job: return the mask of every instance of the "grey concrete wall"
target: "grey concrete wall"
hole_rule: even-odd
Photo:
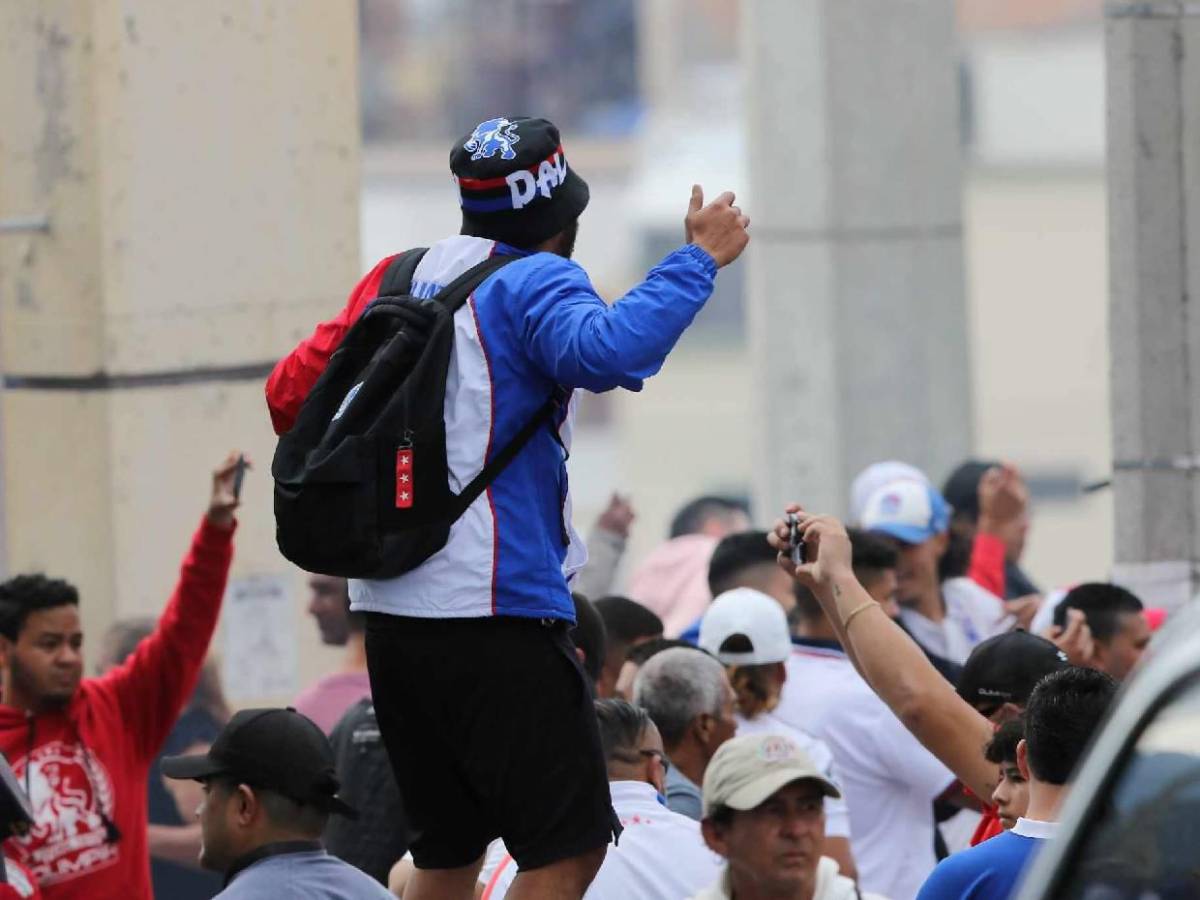
[[[1200,23],[1191,5],[1170,0],[1111,5],[1107,21],[1110,256],[1111,270],[1110,336],[1117,563],[1129,580],[1174,580],[1178,598],[1191,598],[1200,582],[1200,480],[1195,477],[1200,460],[1200,319],[1192,308],[1200,287]]]
[[[964,456],[971,447],[971,414],[963,282],[957,84],[952,8],[936,0],[899,3],[876,0],[759,0],[745,5],[743,36],[753,216],[749,262],[751,342],[758,430],[756,494],[761,508],[777,509],[785,499],[799,499],[814,508],[842,511],[847,482],[860,467],[882,458],[901,458],[938,472]]]

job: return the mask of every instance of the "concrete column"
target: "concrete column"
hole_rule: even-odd
[[[1113,422],[1116,578],[1140,590],[1147,601],[1166,606],[1180,605],[1197,593],[1200,550],[1200,389],[1200,318],[1192,307],[1200,293],[1200,21],[1195,4],[1171,0],[1110,4],[1107,15],[1111,398]]]
[[[890,457],[910,461],[938,478],[970,451],[972,428],[963,278],[956,58],[952,6],[940,0],[752,0],[744,5],[743,36],[753,233],[749,254],[750,330],[758,438],[756,500],[764,515],[795,498],[818,510],[844,511],[849,480],[865,464]]]
[[[0,216],[45,215],[48,232],[0,233],[0,346],[3,356],[3,474],[10,571],[43,569],[80,585],[86,629],[94,640],[113,617],[159,611],[207,498],[209,471],[228,449],[244,446],[258,465],[246,480],[234,575],[283,575],[298,589],[298,577],[274,550],[269,468],[274,442],[262,397],[262,381],[271,364],[317,321],[339,310],[358,273],[359,137],[357,77],[357,4],[349,0],[218,0],[196,4],[130,0],[21,0],[0,5],[0,119],[22,126],[0,129]],[[298,608],[293,622],[279,624],[302,640],[301,659],[311,659],[316,640]]]

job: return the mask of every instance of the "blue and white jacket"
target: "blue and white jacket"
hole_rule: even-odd
[[[428,296],[495,252],[523,256],[489,276],[455,315],[456,338],[447,378],[445,422],[450,489],[459,493],[558,387],[602,392],[620,387],[636,391],[654,374],[712,292],[717,268],[711,256],[695,245],[686,245],[659,262],[643,282],[610,307],[601,300],[580,265],[551,253],[528,254],[486,239],[458,235],[431,246],[414,273],[413,295]],[[559,442],[548,427],[540,430],[452,527],[445,547],[417,568],[394,579],[350,581],[351,609],[426,618],[461,618],[500,615],[575,620],[567,579],[586,562],[586,550],[573,528],[564,449],[570,446],[576,399],[574,393],[559,422]],[[363,280],[350,301],[359,308],[339,318],[347,328],[365,305],[363,285],[374,277],[375,293],[385,261]],[[271,379],[287,377],[286,358]]]

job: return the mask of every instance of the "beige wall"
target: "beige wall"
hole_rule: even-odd
[[[132,0],[24,1],[0,6],[0,112],[6,122],[24,124],[0,135],[0,216],[45,212],[52,222],[49,234],[0,235],[0,343],[7,375],[130,375],[258,365],[277,359],[303,331],[338,307],[358,274],[359,146],[357,80],[357,5],[351,0],[178,3]],[[286,574],[295,588],[295,621],[279,623],[301,640],[301,683],[327,662],[302,614],[298,579],[274,549],[268,468],[274,443],[262,400],[262,378],[84,391],[8,389],[3,396],[4,502],[10,572],[36,567],[75,580],[83,590],[85,626],[94,639],[111,618],[160,609],[207,496],[209,472],[229,448],[244,447],[259,465],[249,477],[234,575]]]
[[[1011,174],[976,172],[966,193],[967,251],[978,452],[1009,459],[1031,469],[1067,468],[1097,481],[1109,476],[1111,455],[1108,381],[1106,197],[1102,170]],[[1046,503],[1036,508],[1026,563],[1047,585],[1107,577],[1113,560],[1111,491],[1106,490],[1069,502]]]

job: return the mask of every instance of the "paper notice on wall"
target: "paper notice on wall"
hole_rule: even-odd
[[[295,630],[295,613],[287,577],[278,575],[255,575],[230,580],[222,612],[223,632],[222,673],[226,695],[235,703],[273,698],[292,698],[297,691],[298,659]]]

